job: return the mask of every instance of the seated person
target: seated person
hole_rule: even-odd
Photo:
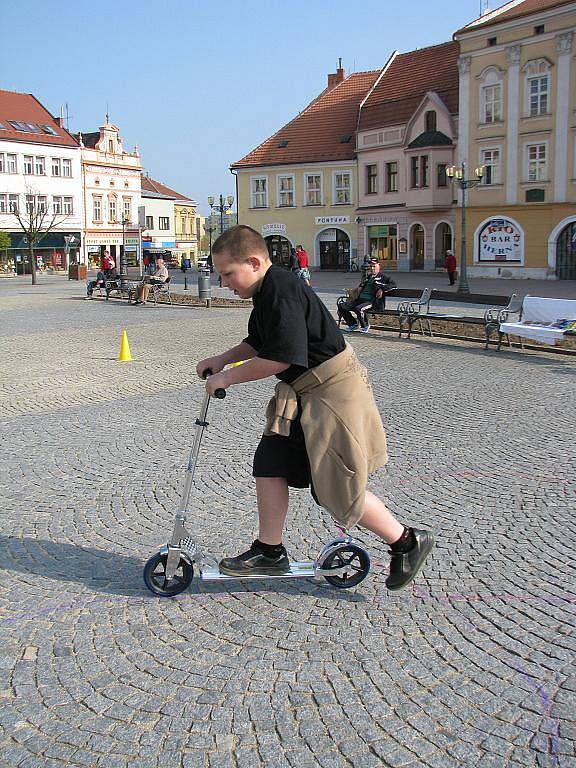
[[[135,304],[141,304],[145,305],[147,301],[148,295],[153,285],[164,284],[168,278],[168,270],[163,259],[160,258],[156,260],[157,268],[153,275],[150,277],[145,277],[143,282],[138,285],[136,289],[137,293],[136,297]]]
[[[87,284],[87,298],[91,298],[95,288],[100,287],[98,288],[104,287],[106,280],[115,279],[117,276],[114,259],[110,256],[109,252],[105,250],[101,265],[101,269],[98,271],[96,279],[91,281]]]
[[[396,287],[396,283],[389,277],[380,271],[380,264],[377,259],[371,259],[367,275],[361,282],[357,290],[357,298],[351,299],[338,305],[338,313],[344,320],[348,327],[343,330],[354,331],[360,328],[361,332],[367,333],[370,327],[365,314],[367,310],[374,308],[375,311],[382,311],[385,307],[385,293]]]

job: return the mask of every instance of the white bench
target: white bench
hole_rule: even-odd
[[[500,316],[498,349],[500,349],[501,342],[504,335],[514,335],[522,338],[526,338],[550,345],[554,345],[564,338],[564,330],[560,328],[553,328],[552,324],[564,319],[576,321],[576,300],[547,298],[526,296],[523,301],[519,313],[518,322],[509,322],[508,314],[503,311]]]

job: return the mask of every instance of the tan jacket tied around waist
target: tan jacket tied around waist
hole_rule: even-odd
[[[312,482],[317,499],[343,528],[350,528],[362,518],[368,474],[385,465],[388,459],[386,437],[365,368],[360,363],[351,347],[347,346],[344,351],[313,369],[307,371],[290,384],[279,382],[267,409],[265,434],[289,435],[291,421],[297,416],[299,400],[301,408],[301,421],[310,465]]]

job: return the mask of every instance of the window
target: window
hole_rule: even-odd
[[[9,211],[13,213],[19,213],[19,195],[15,194],[10,194],[8,197],[9,201],[8,205],[9,207]]]
[[[154,227],[153,220],[153,216],[146,216],[146,229],[153,229]]]
[[[305,205],[322,205],[322,178],[321,174],[305,174]]]
[[[377,194],[377,164],[370,164],[366,166],[366,194]]]
[[[109,153],[114,153],[114,141],[111,139],[109,139],[108,142],[108,149]]]
[[[277,176],[278,207],[294,207],[294,176]]]
[[[52,168],[52,176],[61,176],[61,160],[58,158],[52,158],[51,162]]]
[[[45,175],[45,158],[43,157],[36,157],[35,160],[35,173],[38,175]]]
[[[483,89],[483,109],[484,107],[483,120],[484,123],[494,123],[502,120],[502,88],[501,84],[486,86]]]
[[[267,177],[251,177],[251,208],[264,208],[268,206],[267,191]]]
[[[41,124],[40,127],[46,134],[54,136],[58,136],[57,132],[52,126],[44,124]]]
[[[546,180],[547,176],[547,148],[546,144],[536,144],[532,145],[527,145],[527,180],[532,182]]]
[[[98,222],[102,221],[102,197],[93,197],[93,221]]]
[[[116,198],[112,197],[109,200],[109,214],[108,219],[110,223],[116,222],[117,216],[117,207]]]
[[[348,172],[336,172],[334,175],[334,204],[338,205],[341,204],[351,204],[351,174]]]
[[[545,25],[541,24],[543,25],[538,25],[534,27],[534,35],[540,35],[544,34],[545,30]]]
[[[5,157],[4,153],[0,153],[0,172],[5,172],[6,165],[5,162]]]
[[[28,129],[26,124],[20,121],[8,120],[8,122],[16,131],[23,132],[28,132]]]
[[[493,47],[497,45],[497,37],[491,37],[487,39],[487,47]]]
[[[33,174],[33,157],[31,156],[24,155],[24,174]]]
[[[437,187],[441,188],[443,187],[447,187],[448,185],[446,169],[447,169],[447,164],[443,163],[437,164]]]
[[[481,181],[481,185],[491,185],[500,183],[500,148],[491,148],[489,149],[482,149],[480,156],[480,164],[485,167],[485,171]]]
[[[6,164],[7,172],[13,174],[17,173],[17,165],[16,154],[6,154]]]
[[[7,195],[3,193],[1,194],[0,195],[0,213],[7,213]]]
[[[47,209],[47,197],[43,195],[39,195],[37,198],[37,211],[43,213],[45,213]]]
[[[421,180],[420,187],[429,187],[429,156],[421,156],[420,160]]]
[[[61,214],[63,209],[62,206],[62,197],[60,196],[53,196],[52,201],[53,214]]]
[[[425,132],[433,132],[437,130],[437,115],[434,110],[430,110],[425,113]]]
[[[72,161],[69,159],[63,159],[62,164],[62,174],[64,177],[68,177],[68,178],[72,176]]]
[[[71,197],[64,197],[63,200],[63,210],[64,214],[72,214],[73,212],[73,198]]]
[[[169,217],[159,217],[159,230],[169,230]]]
[[[548,110],[549,86],[549,79],[547,74],[543,76],[528,78],[529,100],[529,114],[532,116],[547,114]]]
[[[26,212],[29,215],[33,215],[35,207],[35,199],[34,195],[28,194],[25,196],[26,204],[25,202]]]
[[[419,187],[419,157],[411,157],[411,187],[415,188]]]
[[[131,211],[132,207],[131,200],[130,198],[124,198],[123,203],[123,218],[129,222],[131,222],[132,215]]]
[[[386,192],[398,192],[398,162],[395,161],[386,163]]]

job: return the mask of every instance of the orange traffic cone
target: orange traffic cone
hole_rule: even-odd
[[[122,334],[120,352],[119,357],[119,361],[131,361],[132,359],[130,348],[129,344],[126,330],[122,330]]]

